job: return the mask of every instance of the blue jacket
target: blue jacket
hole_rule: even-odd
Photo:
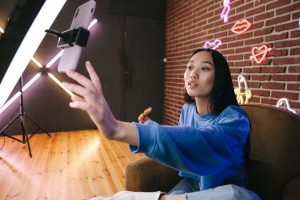
[[[212,188],[222,185],[228,178],[245,173],[245,169],[244,165],[245,159],[245,145],[250,129],[249,121],[245,112],[239,106],[228,106],[223,112],[218,115],[209,114],[205,115],[197,115],[195,103],[186,103],[182,109],[179,121],[179,126],[162,126],[151,120],[145,124],[135,124],[138,130],[139,142],[137,147],[130,145],[130,148],[133,153],[139,152],[143,152],[148,156],[155,160],[179,171],[179,174],[184,177],[189,177],[199,181],[200,190]]]

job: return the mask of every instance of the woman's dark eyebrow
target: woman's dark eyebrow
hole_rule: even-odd
[[[203,64],[207,63],[205,64],[211,64],[209,65],[214,66],[212,62],[208,61],[202,61],[199,63]]]
[[[212,62],[208,61],[200,61],[200,64],[208,64],[212,66],[214,66]],[[191,60],[187,63],[189,64],[193,64],[194,62],[194,60]]]

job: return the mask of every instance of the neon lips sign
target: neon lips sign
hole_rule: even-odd
[[[210,48],[215,50],[222,45],[222,42],[218,39],[217,39],[212,42],[209,41],[205,42],[204,46],[202,47],[205,48]]]
[[[253,47],[252,50],[252,56],[250,56],[250,59],[254,59],[256,63],[260,64],[266,57],[267,53],[271,51],[272,49],[273,48],[269,48],[265,45],[263,45],[259,47]]]
[[[246,19],[244,19],[240,21],[237,21],[231,29],[232,32],[237,34],[241,34],[245,32],[250,29],[250,28],[252,24]]]
[[[221,19],[224,19],[225,24],[226,23],[228,22],[228,18],[230,10],[230,0],[224,0],[224,1],[223,3],[224,7],[221,13]]]

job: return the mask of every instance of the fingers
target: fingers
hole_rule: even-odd
[[[86,77],[82,75],[77,72],[69,70],[66,72],[67,76],[68,76],[77,82],[80,85],[69,83],[64,82],[63,85],[70,90],[75,93],[79,95],[84,96],[88,93],[86,92],[92,91],[96,92],[96,91],[101,93],[101,87],[100,80],[95,71],[92,65],[88,60],[86,63],[86,67],[88,72],[91,79],[89,79]]]
[[[75,108],[83,110],[83,111],[87,111],[89,106],[89,104],[85,102],[77,101],[73,101],[69,103],[69,105],[71,108]]]
[[[152,112],[152,107],[147,107],[149,108],[145,109],[143,113],[146,115]]]
[[[90,80],[84,76],[80,74],[79,73],[74,71],[68,70],[66,73],[68,77],[69,77],[74,80],[81,85],[85,87],[90,87],[91,85],[91,80]]]
[[[72,71],[67,71],[66,75],[78,83],[70,83],[64,82],[63,84],[66,88],[75,93],[75,95],[71,97],[73,101],[69,105],[70,107],[80,109],[87,112],[92,120],[96,125],[98,127],[107,135],[111,138],[112,131],[116,123],[116,120],[113,115],[103,95],[101,88],[100,80],[90,62],[86,62],[86,68],[90,77],[88,78],[76,72]]]
[[[85,99],[77,95],[75,95],[71,97],[72,101],[79,101],[83,102],[84,100]]]
[[[69,90],[81,96],[85,96],[86,92],[87,92],[85,88],[79,85],[71,83],[65,82],[63,82],[63,86],[65,87]]]
[[[150,118],[147,116],[150,112],[151,114],[152,108],[153,107],[148,107],[148,108],[144,110],[144,112],[139,115],[138,118],[139,123],[143,123],[149,120]]]
[[[138,121],[141,123],[142,122],[144,117],[146,116],[142,113],[142,115],[141,113],[138,117]]]
[[[91,61],[87,61],[86,64],[86,68],[88,72],[92,82],[98,91],[102,90],[101,89],[101,86],[100,79],[94,69],[91,63],[89,62]]]
[[[151,119],[142,113],[143,114],[139,115],[138,119],[139,123],[144,123],[149,120]]]

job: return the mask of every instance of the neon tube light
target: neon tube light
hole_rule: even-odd
[[[61,50],[54,58],[50,60],[50,61],[46,66],[46,68],[50,68],[62,55],[63,54],[63,50]]]
[[[75,96],[74,95],[71,91],[64,87],[62,83],[53,75],[49,72],[48,73],[49,77],[53,80],[63,89],[71,96]],[[61,55],[61,52],[60,52],[47,64],[49,69],[49,67],[51,67],[54,62],[59,58],[59,55]],[[32,56],[32,60],[38,67],[43,68],[42,64],[39,62],[33,57]],[[36,80],[33,80],[34,78],[30,80],[30,82],[33,81],[33,82]],[[49,65],[50,63],[51,65]]]
[[[295,110],[293,110],[290,106],[289,99],[285,98],[280,98],[282,99],[279,99],[276,105],[276,107],[284,106],[282,105],[285,103],[287,109],[291,112],[295,114],[297,114]]]
[[[217,39],[212,42],[209,41],[205,42],[204,46],[202,47],[205,48],[210,48],[215,50],[221,46],[222,44],[221,40]]]
[[[31,59],[39,68],[43,68],[42,64],[39,62],[33,57]]]
[[[253,47],[252,50],[252,56],[250,56],[250,59],[254,59],[256,63],[260,64],[266,57],[267,53],[271,51],[272,49],[273,48],[269,48],[265,45],[263,45],[259,47]]]
[[[71,91],[64,87],[62,83],[52,74],[48,72],[48,76],[54,81],[64,90],[71,96],[75,96],[74,95]]]
[[[1,26],[0,29],[0,33],[4,33],[4,30]]]
[[[238,88],[235,88],[234,90],[236,97],[238,103],[242,105],[243,104],[248,104],[250,99],[252,98],[252,91],[249,89],[248,88],[246,80],[244,76],[243,75],[239,75],[238,78]],[[241,82],[242,83],[244,84],[244,92],[242,92]]]
[[[0,114],[10,106],[21,94],[21,92],[17,92],[10,100],[6,102],[7,103],[3,105],[0,109]],[[25,92],[39,77],[40,79],[41,73],[39,73],[37,74],[24,86],[23,85],[22,92]]]
[[[250,29],[250,28],[252,24],[246,19],[244,19],[240,21],[237,21],[231,29],[232,32],[238,34],[244,33],[245,32]]]
[[[9,100],[1,107],[0,108],[0,114],[5,110],[19,97],[21,93],[19,92],[18,92]],[[63,86],[61,82],[50,73],[48,72],[49,77],[52,79],[61,87],[71,96],[74,95],[74,94]],[[50,68],[62,55],[63,54],[63,50],[61,50],[58,54],[53,57],[46,66],[46,68]],[[40,76],[42,74],[38,73],[40,74],[35,75],[22,89],[23,92],[29,88]],[[42,64],[39,62],[33,57],[31,59],[38,67],[43,68]],[[96,24],[97,20],[98,19],[94,19],[90,24],[88,29],[90,29]]]
[[[228,21],[229,14],[230,10],[230,0],[224,0],[223,4],[224,6],[224,7],[221,13],[221,19],[224,19],[224,22],[227,23]]]
[[[0,114],[10,106],[16,99],[20,96],[21,92],[17,92],[13,97],[6,102],[7,103],[3,105],[0,109]]]
[[[22,74],[27,66],[31,58],[40,44],[43,39],[45,35],[45,30],[49,28],[53,22],[63,6],[67,0],[55,0],[57,1],[50,0],[46,0],[41,9],[37,15],[30,28],[24,38],[15,55],[11,62],[3,79],[0,86],[0,94],[1,92],[0,101],[0,106],[2,106],[5,102],[11,93],[19,79]]]
[[[88,29],[91,29],[98,21],[99,20],[95,19],[93,20],[92,20],[88,27]]]
[[[23,85],[22,91],[25,92],[39,77],[40,79],[41,73],[36,74],[24,87]]]

